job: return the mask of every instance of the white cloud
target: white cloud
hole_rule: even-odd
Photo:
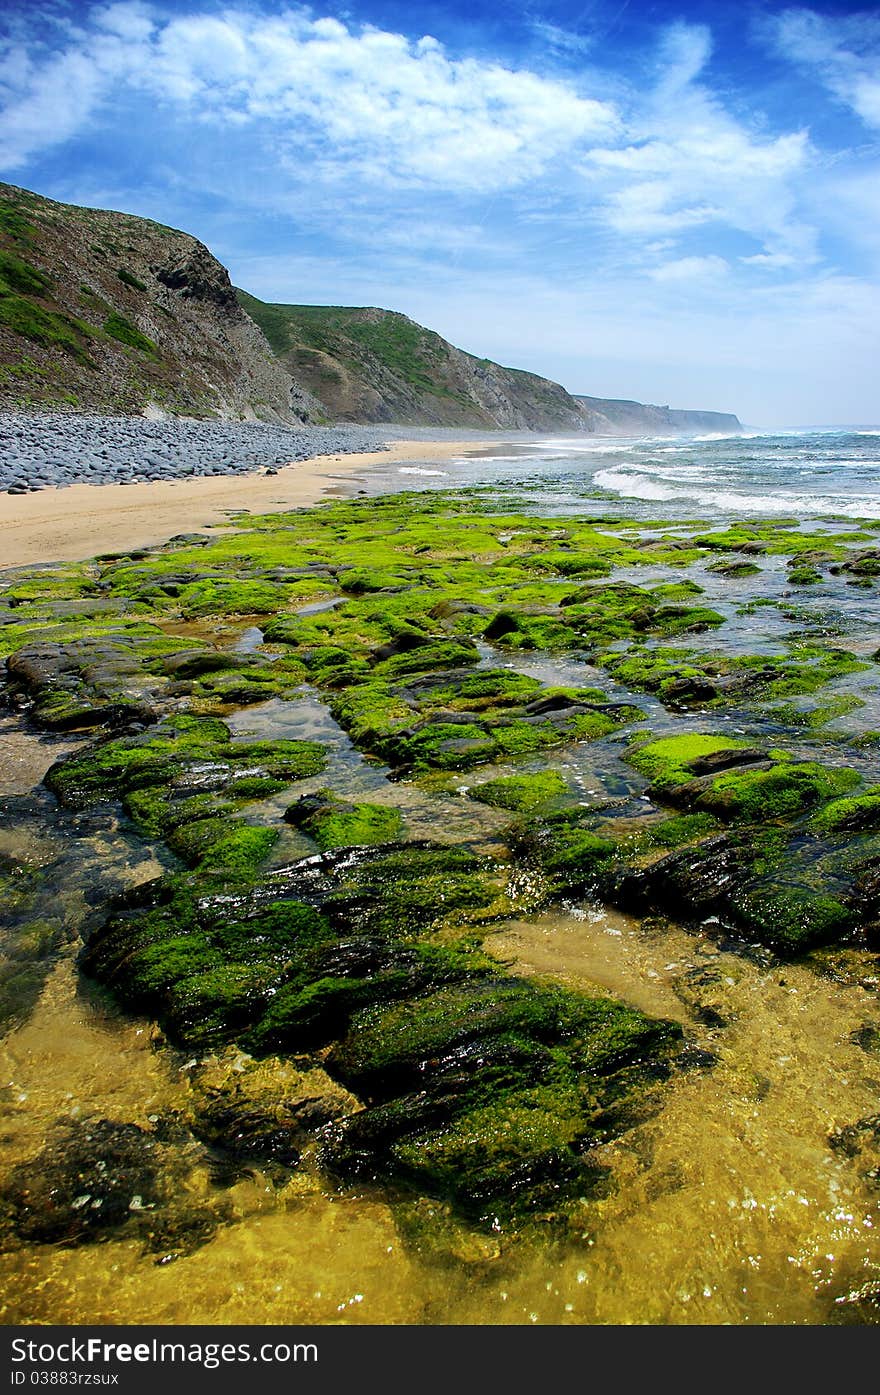
[[[697,81],[711,55],[710,36],[704,27],[676,23],[665,32],[659,46],[658,81],[628,113],[625,144],[604,143],[589,151],[582,165],[585,176],[601,195],[606,222],[622,236],[637,238],[663,236],[714,225],[746,233],[760,242],[788,248],[791,254],[812,251],[812,237],[795,216],[794,181],[802,174],[811,156],[808,135],[803,129],[769,137],[756,122],[748,123],[733,116],[705,83]]]
[[[374,179],[484,191],[516,185],[538,175],[584,140],[600,139],[615,130],[617,116],[610,104],[583,95],[567,82],[471,58],[453,59],[431,35],[416,40],[370,27],[356,29],[330,18],[313,19],[304,10],[273,17],[230,11],[222,15],[184,15],[153,25],[148,10],[140,4],[117,3],[93,14],[90,30],[47,61],[13,72],[7,109],[0,121],[0,160],[7,170],[22,166],[33,154],[65,140],[87,125],[104,103],[110,104],[121,85],[151,94],[162,103],[182,105],[197,119],[269,129],[283,158],[330,158],[327,168],[352,165]]]
[[[665,263],[651,269],[648,274],[657,282],[687,282],[713,280],[726,276],[730,269],[728,262],[722,257],[715,255],[706,255],[681,258]]]
[[[113,3],[97,10],[93,16],[93,21],[97,28],[127,40],[142,41],[148,39],[153,31],[154,25],[147,6],[132,0],[123,0],[119,3]]]
[[[680,236],[700,227],[727,226],[748,232],[770,253],[789,250],[805,236],[793,217],[790,180],[803,169],[810,147],[803,131],[769,137],[730,115],[701,80],[711,55],[711,36],[705,26],[674,23],[661,30],[651,86],[622,88],[617,106],[584,91],[596,79],[582,74],[578,84],[476,58],[455,58],[430,34],[419,39],[293,9],[274,16],[233,10],[161,18],[138,0],[121,0],[95,10],[59,51],[48,52],[37,24],[29,48],[19,41],[0,54],[0,82],[5,83],[6,109],[0,119],[0,165],[9,171],[24,167],[30,158],[75,136],[108,113],[122,93],[141,93],[190,123],[244,131],[290,186],[355,179],[372,187],[440,189],[478,195],[520,188],[533,200],[539,181],[549,178],[572,192],[575,206],[598,217],[616,234],[637,239]],[[567,33],[537,22],[546,41],[559,48]],[[586,178],[572,190],[572,174],[580,169]]]
[[[592,38],[544,20],[533,20],[530,26],[533,33],[542,43],[552,50],[567,55],[580,55],[589,51],[593,46]]]
[[[703,25],[667,24],[640,66],[616,72],[598,43],[586,56],[561,33],[532,31],[532,55],[542,43],[545,66],[513,68],[488,58],[460,57],[430,34],[417,39],[297,9],[222,8],[178,0],[161,10],[127,0],[90,9],[34,2],[8,22],[8,42],[0,48],[0,157],[10,171],[79,135],[89,135],[90,157],[77,150],[45,192],[71,201],[124,208],[190,229],[210,243],[242,284],[268,299],[383,304],[404,310],[473,351],[550,374],[574,389],[739,410],[754,422],[804,400],[826,419],[865,418],[852,404],[875,401],[877,294],[869,279],[823,271],[818,229],[841,266],[876,266],[880,251],[880,201],[868,151],[848,152],[833,166],[795,121],[772,124],[761,115],[748,86],[729,96],[715,86],[711,35]],[[836,85],[834,95],[871,114],[873,20],[849,26],[799,10],[784,15],[789,57]],[[120,109],[147,132],[128,149]],[[73,13],[79,18],[50,26],[47,16]],[[562,63],[569,79],[547,76]]]
[[[753,266],[770,270],[786,270],[797,266],[799,260],[790,253],[784,252],[767,252],[739,258],[743,265]]]
[[[674,94],[689,86],[704,68],[711,56],[712,46],[711,34],[706,26],[691,24],[680,21],[672,24],[665,30],[661,40],[659,54],[660,83],[659,90],[666,95]]]
[[[840,101],[852,109],[867,126],[880,127],[880,15],[869,14],[827,17],[808,9],[794,8],[786,10],[771,22],[771,31],[777,48],[784,57],[811,70],[817,79]]]

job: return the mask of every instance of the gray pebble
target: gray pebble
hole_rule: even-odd
[[[158,423],[135,417],[107,417],[60,413],[0,413],[0,491],[19,494],[47,486],[62,487],[75,483],[119,483],[200,476],[242,475],[259,471],[275,472],[289,463],[320,455],[382,450],[392,432],[374,426],[288,427],[265,423],[202,421],[174,417]]]

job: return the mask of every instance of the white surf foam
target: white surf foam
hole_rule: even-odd
[[[613,453],[626,454],[636,443],[630,440],[621,440],[610,442],[596,442],[560,438],[526,443],[529,449],[533,449],[541,452],[599,454]]]
[[[680,487],[643,475],[618,469],[596,472],[594,483],[623,497],[648,501],[677,501],[692,500],[699,504],[720,510],[791,515],[823,515],[834,514],[856,518],[880,518],[880,494],[838,495],[821,495],[781,490],[761,495],[755,495],[727,490],[700,488],[698,484]]]

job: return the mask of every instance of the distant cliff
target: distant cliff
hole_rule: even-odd
[[[733,435],[743,432],[742,424],[734,414],[700,410],[683,410],[625,400],[597,398],[578,394],[574,398],[590,417],[592,430],[601,433],[628,435],[678,435],[696,433]]]
[[[257,323],[289,372],[323,404],[329,417],[340,421],[471,427],[486,429],[590,431],[589,418],[565,388],[545,378],[472,356],[402,314],[378,308],[267,304],[242,291],[237,292],[240,304]]]

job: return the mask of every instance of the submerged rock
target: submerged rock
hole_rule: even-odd
[[[435,1195],[451,1197],[465,1213],[485,1222],[514,1214],[552,1210],[575,1196],[590,1195],[605,1175],[590,1157],[591,1148],[617,1130],[628,1111],[646,1107],[650,1082],[661,1079],[680,1032],[673,1024],[654,1022],[619,1004],[522,981],[489,978],[452,987],[415,1002],[364,1011],[354,1018],[348,1035],[330,1055],[328,1065],[367,1098],[370,1107],[340,1124],[323,1151],[328,1165],[347,1174],[374,1176],[388,1170]]]
[[[193,1131],[205,1141],[243,1159],[275,1161],[289,1167],[297,1164],[302,1154],[326,1125],[361,1109],[360,1101],[317,1065],[304,1067],[271,1056],[259,1061],[235,1052],[201,1065],[192,1080],[196,1098]]]
[[[589,1190],[599,1175],[587,1153],[647,1098],[677,1046],[679,1029],[611,1002],[508,977],[463,930],[473,913],[485,914],[499,890],[466,850],[404,844],[323,854],[244,888],[204,895],[167,881],[140,893],[122,913],[95,933],[81,956],[82,966],[140,1010],[155,1012],[173,1040],[199,1047],[234,1041],[260,1060],[228,1060],[195,1073],[196,1131],[239,1155],[269,1157],[290,1166],[317,1140],[324,1165],[341,1175],[397,1176],[483,1220],[493,1211],[527,1215]],[[490,1154],[464,1166],[458,1151],[474,1128],[501,1132]],[[278,1054],[312,1052],[312,1060],[278,1061]]]
[[[0,1221],[8,1245],[13,1236],[32,1243],[74,1246],[131,1235],[143,1241],[149,1250],[170,1249],[185,1254],[209,1239],[225,1215],[223,1207],[211,1207],[186,1194],[182,1185],[188,1169],[182,1154],[136,1124],[99,1119],[70,1123],[57,1130],[39,1155],[13,1167],[0,1189]]]

